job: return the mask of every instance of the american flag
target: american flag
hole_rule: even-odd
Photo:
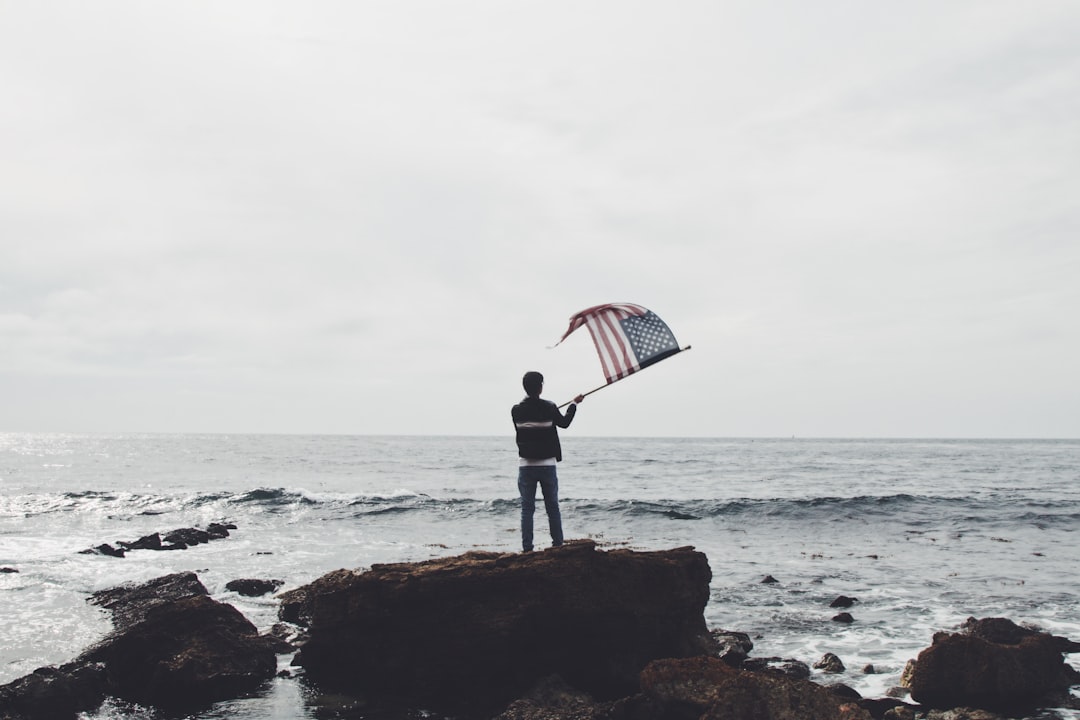
[[[678,344],[673,334],[664,321],[651,311],[639,305],[624,303],[614,303],[592,307],[577,313],[571,317],[569,327],[562,337],[560,343],[584,324],[588,328],[598,353],[607,382],[612,383],[680,351]]]

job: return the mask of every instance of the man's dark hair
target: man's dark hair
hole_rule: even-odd
[[[528,371],[523,377],[522,384],[527,395],[534,397],[539,396],[542,389],[544,379],[542,374],[536,371]]]

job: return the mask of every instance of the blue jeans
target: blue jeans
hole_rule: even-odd
[[[562,546],[563,536],[558,498],[558,483],[555,465],[547,466],[519,466],[518,487],[521,498],[521,529],[523,550],[530,552],[533,548],[533,518],[535,509],[536,491],[537,484],[541,486],[553,546]]]

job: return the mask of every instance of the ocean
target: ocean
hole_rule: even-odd
[[[1080,440],[578,438],[572,430],[562,433],[565,461],[558,467],[566,538],[593,538],[603,548],[654,550],[690,545],[707,554],[714,578],[705,616],[709,627],[749,633],[755,646],[751,657],[784,657],[812,664],[829,652],[842,658],[846,672],[813,679],[848,684],[867,697],[880,697],[898,683],[902,669],[939,631],[954,629],[968,617],[1007,617],[1080,642]],[[104,611],[85,602],[95,590],[193,569],[216,599],[233,604],[263,631],[278,621],[273,597],[245,598],[224,588],[237,578],[282,579],[286,591],[338,568],[364,568],[376,563],[414,561],[478,550],[519,551],[515,442],[507,437],[425,437],[0,433],[0,567],[18,571],[0,573],[0,683],[73,658],[112,627]],[[295,678],[276,678],[251,696],[215,705],[188,717],[288,720],[326,716],[326,701]],[[177,552],[131,551],[123,558],[79,553],[86,548],[184,527],[204,527],[213,522],[235,523],[231,537]],[[150,709],[109,702],[87,720],[165,717]],[[850,624],[835,622],[831,601],[842,594],[856,599]],[[542,503],[537,503],[537,550],[548,545]],[[1080,719],[1080,712],[1058,708],[1037,717]]]

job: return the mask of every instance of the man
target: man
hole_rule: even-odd
[[[515,427],[519,458],[518,487],[521,499],[521,529],[523,552],[533,551],[533,518],[535,509],[536,485],[541,485],[553,547],[562,546],[563,536],[558,498],[558,486],[556,463],[562,460],[561,448],[557,428],[567,428],[575,416],[578,403],[582,402],[583,395],[576,396],[564,416],[553,402],[539,398],[543,388],[542,373],[532,371],[525,373],[522,383],[527,396],[512,408],[512,417]]]

